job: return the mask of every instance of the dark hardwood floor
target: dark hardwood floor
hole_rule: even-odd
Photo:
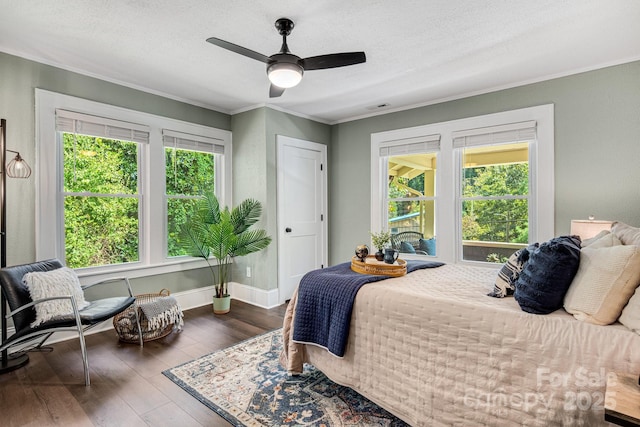
[[[86,336],[92,386],[85,388],[80,347],[77,339],[53,344],[53,352],[31,352],[29,363],[23,368],[0,376],[0,426],[181,426],[231,426],[227,422],[165,377],[162,371],[259,334],[281,327],[286,305],[267,310],[233,300],[230,314],[214,316],[211,305],[185,311],[185,330],[155,341],[146,342],[144,348],[119,342],[114,330]]]

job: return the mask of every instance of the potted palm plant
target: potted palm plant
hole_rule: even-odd
[[[262,250],[270,244],[271,238],[264,229],[253,230],[249,228],[258,221],[261,215],[262,208],[259,201],[252,199],[247,199],[231,210],[227,207],[221,209],[218,199],[212,192],[208,192],[198,201],[192,214],[180,231],[178,239],[180,245],[189,255],[202,258],[207,262],[215,287],[215,294],[213,300],[213,310],[215,314],[224,314],[229,312],[230,306],[230,297],[228,290],[229,270],[232,258],[245,255]],[[217,259],[217,274],[211,262],[210,257]]]

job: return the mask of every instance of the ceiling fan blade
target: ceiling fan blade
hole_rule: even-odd
[[[364,52],[351,52],[347,53],[340,53],[323,55],[306,58],[301,60],[301,64],[305,71],[340,67],[362,63],[366,62],[366,57]]]
[[[269,63],[269,57],[266,56],[254,51],[214,37],[211,37],[205,40],[210,43],[239,54],[265,63]]]
[[[285,89],[271,84],[270,86],[269,93],[269,97],[272,98],[279,97],[284,93]]]

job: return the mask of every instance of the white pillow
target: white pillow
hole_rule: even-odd
[[[582,244],[582,248],[589,247],[587,248],[594,249],[607,247],[618,246],[623,244],[618,237],[614,234],[608,232],[595,240],[590,241],[587,245]]]
[[[77,276],[74,270],[66,267],[44,272],[31,272],[24,275],[22,280],[29,290],[32,300],[36,300],[50,297],[74,295],[79,310],[85,308],[90,304],[84,299],[84,294]],[[59,316],[73,314],[71,300],[56,300],[48,301],[35,305],[36,313],[36,319],[30,326],[35,327],[43,323],[49,321]]]
[[[602,230],[596,235],[590,238],[582,240],[581,245],[582,248],[589,246],[603,238],[604,238],[610,235],[612,233],[608,230]]]
[[[616,321],[640,282],[640,247],[633,245],[619,245],[615,246],[596,248],[586,247],[581,250],[580,263],[577,273],[568,290],[564,300],[564,308],[577,319],[600,325],[607,325]]]

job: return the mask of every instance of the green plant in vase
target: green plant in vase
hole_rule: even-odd
[[[375,255],[375,256],[378,261],[382,261],[384,257],[383,249],[388,245],[391,239],[391,233],[388,231],[383,231],[379,232],[370,232],[373,244],[378,250]]]
[[[203,258],[207,263],[215,286],[214,307],[214,313],[223,314],[229,311],[230,296],[228,292],[229,270],[232,258],[249,254],[266,248],[271,242],[271,238],[264,229],[250,230],[250,227],[260,219],[262,209],[259,201],[252,199],[246,199],[231,210],[227,207],[221,209],[218,199],[212,192],[208,192],[198,201],[192,214],[182,228],[178,238],[178,244],[192,256]],[[217,279],[214,267],[210,261],[210,257],[217,259]],[[216,309],[216,303],[220,304],[220,308]]]

